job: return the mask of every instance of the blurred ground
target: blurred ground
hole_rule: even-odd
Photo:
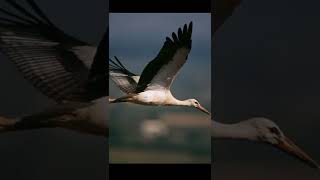
[[[109,155],[111,163],[210,163],[211,155],[210,132],[207,126],[210,126],[210,119],[201,115],[195,115],[191,113],[169,113],[164,115],[157,119],[142,121],[141,126],[134,131],[131,131],[132,135],[125,134],[121,136],[114,133],[110,137],[110,151]]]

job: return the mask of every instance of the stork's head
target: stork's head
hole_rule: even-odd
[[[188,101],[190,105],[191,106],[192,106],[196,108],[209,115],[210,115],[210,112],[202,106],[201,105],[196,99],[189,99]]]
[[[251,138],[254,140],[270,144],[277,148],[306,163],[310,166],[316,168],[320,168],[320,166],[309,156],[292,141],[287,137],[284,134],[278,126],[272,121],[268,119],[264,118],[253,118],[246,121],[242,122],[254,129],[253,131],[255,135]]]

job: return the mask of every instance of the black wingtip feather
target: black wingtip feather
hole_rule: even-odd
[[[38,23],[42,23],[41,20],[40,20],[32,14],[29,12],[15,1],[16,0],[6,0],[6,2],[12,6],[14,8],[21,13],[25,15],[34,21]]]
[[[34,0],[27,0],[27,1],[34,11],[44,20],[49,24],[53,26],[55,25],[50,21],[50,20],[45,14],[39,7],[35,2]]]
[[[187,33],[187,24],[185,24],[183,28],[183,33]]]
[[[15,20],[7,19],[9,18],[0,17],[0,25],[6,27],[12,25],[16,25],[17,24],[22,25],[26,25],[22,23]],[[2,10],[1,8],[0,11]]]
[[[178,42],[179,40],[176,34],[175,34],[173,31],[172,36],[174,42]]]
[[[168,37],[166,37],[166,42],[171,43],[173,43],[172,39]]]
[[[114,56],[114,57],[121,67],[126,70],[126,68],[124,66],[117,57],[118,56]]]
[[[113,60],[109,58],[109,71],[115,70],[120,71],[121,71],[126,74],[131,76],[135,76],[135,74],[131,72],[127,69],[126,68],[115,55],[114,57],[116,61],[116,62]]]
[[[189,24],[188,30],[188,34],[191,36],[193,29],[193,23],[192,20]]]
[[[181,39],[183,35],[181,28],[179,28],[178,31],[178,35],[179,39]]]
[[[34,22],[28,19],[21,17],[18,15],[14,13],[8,11],[2,8],[0,8],[0,12],[8,16],[16,19],[17,20],[2,18],[5,19],[7,20],[5,21],[9,21],[14,24],[25,25],[29,24],[33,24]],[[19,22],[20,20],[22,22]],[[18,19],[19,21],[17,21]]]
[[[17,3],[22,1],[10,0],[5,0],[6,2],[7,3],[16,10],[16,13],[10,12],[2,8],[0,8],[0,11],[5,14],[13,18],[14,19],[9,19],[13,22],[10,22],[16,25],[27,25],[44,24],[48,26],[54,27],[53,23],[51,22],[41,10],[35,2],[34,0],[25,0],[32,9],[35,14],[29,11],[24,7],[21,4]],[[25,17],[17,14],[19,13],[25,16]]]
[[[109,67],[118,68],[118,66],[110,57],[109,60]]]

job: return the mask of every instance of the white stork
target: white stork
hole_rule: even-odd
[[[172,95],[170,89],[172,83],[177,73],[187,60],[192,44],[192,29],[193,25],[191,21],[189,25],[190,26],[184,25],[183,29],[179,28],[177,34],[173,32],[172,35],[172,39],[167,36],[165,43],[155,59],[148,63],[140,76],[133,74],[124,67],[116,56],[115,60],[109,59],[109,74],[114,83],[127,95],[116,99],[109,99],[110,103],[114,103],[127,102],[145,105],[177,106],[188,106],[197,108],[205,113],[210,114],[208,110],[201,106],[199,102],[195,99],[179,100]]]
[[[317,162],[315,161],[296,145],[287,137],[284,134],[276,124],[272,121],[266,118],[256,117],[248,120],[233,124],[225,124],[212,120],[212,125],[211,130],[212,138],[217,139],[232,139],[247,140],[256,142],[260,142],[269,144],[279,149],[300,160],[305,163],[314,168],[320,168]],[[241,2],[241,0],[216,0],[215,3],[214,34],[220,27],[228,17],[230,17],[235,9]]]
[[[57,102],[57,107],[38,113],[16,118],[0,118],[0,132],[47,127],[60,127],[102,136],[107,136],[107,122],[106,107],[108,103],[107,96],[107,57],[108,45],[107,41],[108,31],[105,34],[98,47],[88,44],[66,34],[52,23],[45,15],[33,0],[25,0],[32,10],[31,12],[13,0],[5,0],[16,12],[12,12],[6,9],[0,8],[0,13],[4,15],[0,19],[0,50],[12,61],[27,80],[41,92]]]

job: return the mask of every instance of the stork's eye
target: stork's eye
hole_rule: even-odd
[[[279,136],[280,135],[280,131],[275,127],[270,127],[269,129],[271,133],[273,133]]]
[[[198,105],[200,103],[196,102],[194,103]]]

